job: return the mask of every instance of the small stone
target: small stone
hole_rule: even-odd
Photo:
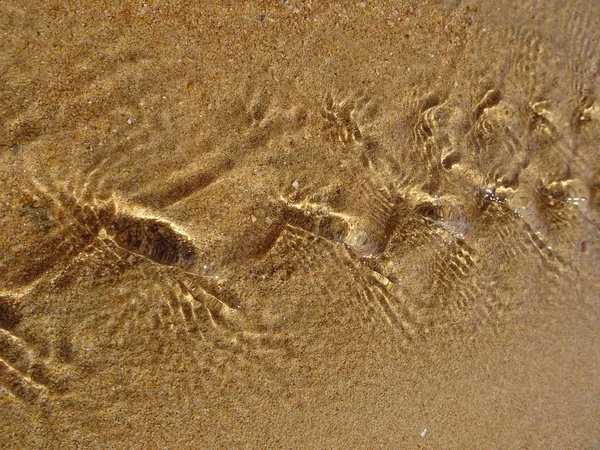
[[[15,144],[11,146],[11,151],[14,153],[19,153],[21,150],[19,146]]]
[[[251,216],[251,220],[254,224],[257,220],[256,216],[252,215]]]
[[[459,84],[458,81],[454,81],[454,86],[455,88],[458,87]]]
[[[132,117],[130,117],[126,120],[127,124],[132,125],[135,121],[136,120]]]
[[[294,189],[298,189],[299,187],[299,182],[296,180],[294,180],[292,184],[292,186]]]

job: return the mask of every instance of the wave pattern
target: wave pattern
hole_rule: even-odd
[[[10,110],[9,138],[49,156],[29,160],[20,216],[37,223],[30,245],[1,256],[4,283],[0,296],[0,382],[11,396],[33,403],[61,391],[68,372],[85,373],[96,333],[113,357],[131,350],[130,359],[140,366],[148,348],[159,362],[182,372],[188,364],[220,387],[232,376],[262,370],[276,372],[281,362],[301,355],[312,343],[296,331],[315,320],[334,330],[358,328],[373,336],[384,335],[402,351],[410,351],[416,341],[438,330],[458,339],[473,337],[473,330],[501,323],[501,317],[524,302],[510,291],[512,284],[530,278],[544,290],[561,279],[576,282],[583,261],[592,255],[600,234],[600,169],[597,146],[600,133],[597,88],[599,54],[586,17],[578,13],[570,19],[562,52],[569,62],[567,89],[550,76],[560,63],[546,57],[551,43],[536,28],[512,26],[505,36],[510,45],[485,77],[467,73],[453,83],[394,91],[325,87],[315,98],[283,89],[274,83],[240,89],[235,98],[210,101],[196,95],[191,81],[169,93],[180,101],[162,107],[163,96],[151,95],[153,67],[149,51],[107,47],[101,61],[85,54],[70,76],[83,81],[68,103],[60,104],[55,122],[48,110]],[[40,350],[27,322],[47,318],[56,325],[63,313],[79,322],[67,344],[40,336]],[[57,142],[77,142],[77,146],[62,155],[54,150]],[[308,300],[292,290],[296,284],[306,289]],[[42,118],[54,124],[44,131]],[[106,304],[94,304],[108,292]],[[66,306],[76,301],[81,311]]]

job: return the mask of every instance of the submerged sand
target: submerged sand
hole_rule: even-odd
[[[241,2],[1,2],[0,118],[0,446],[4,448],[466,448],[591,449],[600,447],[600,212],[600,107],[598,103],[600,6],[597,2],[416,2],[403,1],[327,2],[291,1]]]

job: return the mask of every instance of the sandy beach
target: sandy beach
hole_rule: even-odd
[[[600,4],[593,1],[226,1],[14,1],[0,3],[0,449],[103,449],[600,449],[600,60]]]

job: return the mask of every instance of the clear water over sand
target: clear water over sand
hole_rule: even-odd
[[[600,445],[599,267],[600,110],[598,103],[600,6],[595,2],[343,2],[127,2],[119,6],[88,1],[40,4],[20,1],[1,3],[0,170],[0,443],[7,448],[595,448]]]

